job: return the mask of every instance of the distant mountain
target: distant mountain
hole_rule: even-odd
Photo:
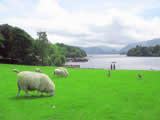
[[[120,52],[116,49],[111,47],[101,46],[96,46],[92,47],[79,47],[86,52],[88,54],[116,54]]]
[[[160,45],[160,39],[155,39],[146,41],[140,42],[138,42],[130,44],[129,44],[120,50],[120,53],[127,53],[129,49],[134,48],[138,45],[141,46],[151,46]]]

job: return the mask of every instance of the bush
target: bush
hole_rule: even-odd
[[[62,55],[60,55],[60,59],[61,59],[63,65],[66,61],[66,57]]]
[[[59,66],[63,65],[62,64],[62,61],[59,55],[57,58],[56,56],[56,59],[54,61],[54,65]]]
[[[55,54],[51,56],[52,65],[60,66],[64,64],[66,60],[65,56],[56,54]]]

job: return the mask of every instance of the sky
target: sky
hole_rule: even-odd
[[[53,43],[64,43],[70,45],[86,47],[93,46],[105,46],[117,48],[121,48],[128,44],[136,42],[149,40],[157,38],[160,38],[160,0],[0,0],[0,24],[7,24],[19,27],[23,29],[30,34],[33,38],[37,38],[37,32],[45,31],[49,40]]]

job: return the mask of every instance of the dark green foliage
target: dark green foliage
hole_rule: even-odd
[[[52,61],[50,57],[48,56],[49,57],[45,57],[43,63],[45,66],[51,66],[52,65]]]
[[[136,48],[133,48],[128,51],[127,55],[130,56],[160,56],[160,45],[155,45],[157,46],[146,47],[140,46],[136,46]]]

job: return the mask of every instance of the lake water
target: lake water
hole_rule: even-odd
[[[66,65],[80,65],[81,68],[88,68],[105,69],[110,69],[110,66],[112,62],[115,62],[116,68],[116,69],[120,69],[137,70],[160,70],[160,57],[129,57],[125,55],[119,55],[116,54],[112,55],[88,55],[87,58],[88,58],[88,62],[67,62]]]

